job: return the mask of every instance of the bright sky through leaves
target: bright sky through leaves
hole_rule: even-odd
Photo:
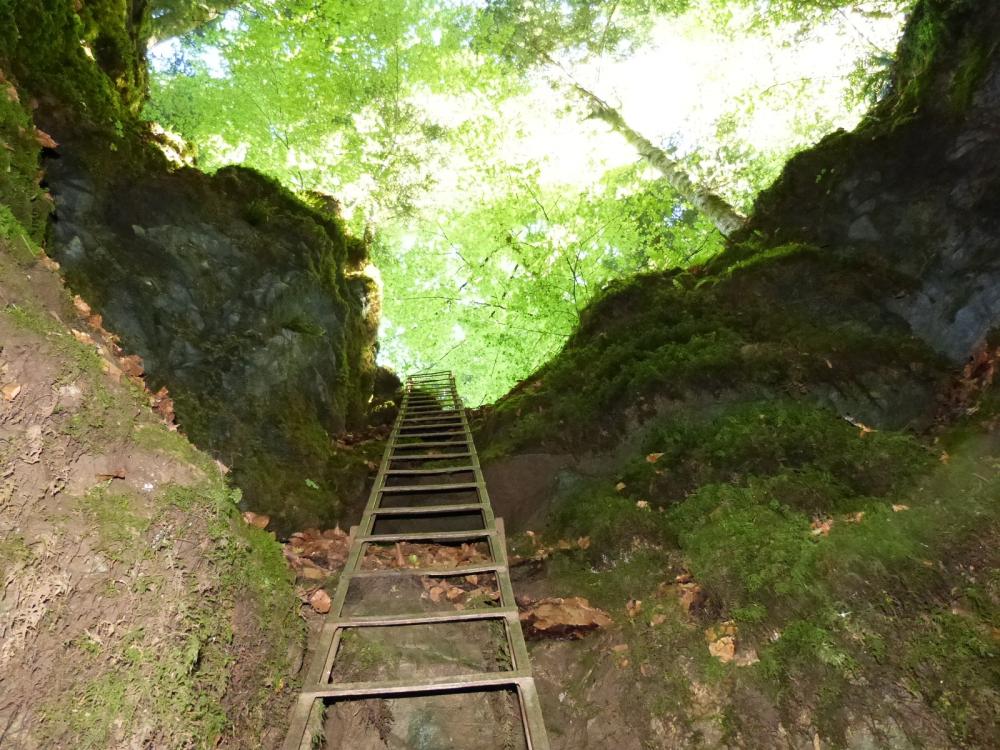
[[[364,6],[366,17],[356,21],[340,3],[326,17],[277,0],[231,10],[208,34],[163,42],[151,51],[157,77],[150,114],[197,145],[203,169],[239,161],[272,174],[296,189],[318,190],[336,196],[357,233],[369,222],[377,232],[372,255],[384,283],[381,360],[406,373],[422,367],[453,368],[470,405],[495,399],[557,351],[577,323],[579,311],[607,282],[639,272],[702,260],[722,246],[717,232],[639,159],[635,150],[567,93],[566,83],[579,82],[616,107],[629,124],[657,145],[673,147],[690,175],[745,211],[758,191],[772,181],[789,155],[837,127],[851,127],[867,105],[858,95],[862,74],[877,73],[895,44],[902,20],[898,13],[876,18],[849,10],[835,13],[819,24],[756,23],[736,4],[705,0],[684,16],[657,18],[647,39],[627,57],[581,55],[576,47],[554,51],[560,65],[541,64],[524,71],[469,50],[479,4],[397,2]],[[286,5],[304,13],[297,22],[271,10]],[[295,90],[300,82],[312,91],[304,102]]]

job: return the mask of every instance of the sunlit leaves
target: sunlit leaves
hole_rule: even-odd
[[[580,310],[611,280],[635,273],[695,262],[718,251],[722,239],[708,223],[675,196],[665,182],[644,180],[640,166],[611,171],[596,188],[582,192],[563,185],[544,189],[529,178],[514,182],[506,193],[457,208],[425,222],[415,220],[386,234],[375,258],[389,287],[398,291],[385,300],[384,311],[390,327],[388,358],[405,368],[447,367],[456,371],[471,404],[495,398],[542,363],[561,347],[578,322]]]
[[[452,91],[460,78],[480,76],[489,64],[468,53],[466,29],[471,23],[471,10],[455,4],[398,0],[389,3],[331,0],[258,0],[231,11],[220,21],[184,39],[175,57],[167,51],[158,58],[161,73],[155,77],[150,115],[201,146],[201,165],[210,169],[236,159],[274,175],[297,188],[337,193],[349,206],[365,200],[368,213],[388,215],[411,212],[414,198],[432,185],[436,145],[447,129],[419,105],[414,92]]]
[[[564,96],[565,83],[589,76],[604,85],[619,64],[624,72],[605,95],[621,98],[622,116],[658,146],[669,146],[688,174],[745,211],[792,153],[841,124],[844,78],[876,90],[887,56],[851,24],[904,5],[907,0],[530,0],[387,0],[250,0],[179,41],[157,48],[151,115],[196,144],[203,169],[239,161],[274,176],[295,189],[335,195],[357,233],[375,227],[374,260],[381,269],[386,291],[381,358],[405,371],[427,366],[454,368],[470,403],[494,398],[546,360],[574,329],[581,309],[611,280],[672,265],[696,263],[720,249],[720,236],[652,171],[628,162],[636,153]],[[788,55],[831,20],[866,50],[856,69],[848,54],[840,72],[824,67],[778,76],[774,56]],[[650,55],[649,37],[674,54]],[[762,131],[778,135],[765,144],[754,138]],[[548,86],[553,69],[563,88]]]

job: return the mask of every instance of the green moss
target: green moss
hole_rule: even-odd
[[[200,451],[182,434],[160,423],[151,423],[137,426],[133,434],[133,438],[137,446],[150,451],[160,452],[177,458],[200,469],[210,476],[216,473],[220,470],[206,454]]]
[[[898,50],[893,82],[893,94],[878,106],[866,125],[869,129],[886,130],[910,119],[923,109],[961,116],[971,103],[972,97],[987,68],[989,58],[997,48],[997,41],[989,37],[989,24],[978,23],[979,5],[973,0],[921,0],[914,8]]]
[[[9,31],[0,50],[0,59],[34,95],[49,94],[96,124],[114,129],[114,124],[129,118],[129,107],[143,96],[145,63],[143,45],[124,0],[100,0],[88,3],[75,13],[72,3],[25,0],[10,8],[6,19]],[[89,48],[94,60],[85,50]]]
[[[140,505],[135,497],[128,494],[111,492],[109,486],[99,485],[90,491],[79,503],[79,507],[93,524],[97,532],[100,543],[99,549],[111,559],[117,561],[135,562],[148,552],[139,540],[149,527],[151,522],[149,517],[139,512]]]
[[[746,259],[730,263],[723,263],[721,257],[712,266],[719,266],[726,274],[731,274],[754,267],[759,264],[767,264],[804,253],[820,253],[817,247],[800,243],[785,244],[749,253]]]
[[[760,607],[770,612],[780,602],[783,609],[794,611],[816,606],[819,593],[815,588],[816,544],[810,536],[810,523],[806,516],[784,506],[757,483],[747,488],[719,485],[705,485],[676,509],[671,518],[678,531],[681,543],[695,575],[727,606],[737,609]],[[718,549],[726,549],[726,554],[720,558]]]
[[[991,736],[991,725],[995,725],[996,708],[1000,701],[1000,649],[990,627],[995,628],[1000,611],[994,606],[992,610],[992,626],[977,619],[941,611],[914,624],[906,631],[903,652],[911,689],[923,695],[928,704],[946,721],[952,739],[960,746],[972,746]]]
[[[43,237],[50,206],[38,184],[38,157],[40,148],[34,137],[34,127],[29,113],[16,99],[16,87],[0,78],[0,238],[10,240],[8,246],[21,261],[31,261],[39,254],[38,245]]]
[[[106,748],[136,730],[135,722],[144,721],[144,733],[153,732],[157,747],[214,747],[236,717],[242,736],[258,736],[269,721],[265,706],[285,692],[290,668],[287,657],[304,636],[288,568],[274,536],[245,524],[236,511],[239,497],[218,478],[198,486],[169,485],[138,505],[138,499],[98,487],[79,503],[98,532],[102,551],[132,567],[139,558],[156,553],[148,538],[154,529],[172,529],[182,517],[186,528],[196,527],[211,541],[208,557],[214,577],[208,589],[192,576],[182,596],[171,590],[176,613],[168,629],[154,635],[139,629],[103,641],[99,648],[83,639],[76,645],[94,660],[93,677],[69,696],[51,696],[42,707],[41,734],[52,741],[71,736],[78,747]],[[229,717],[222,700],[232,686],[233,655],[239,651],[246,676],[243,686],[254,686]],[[162,607],[162,578],[147,578],[133,586],[142,607]],[[235,642],[233,611],[241,611],[241,638],[254,637],[254,642]]]
[[[109,673],[89,680],[80,689],[71,705],[46,703],[40,709],[43,727],[42,736],[50,740],[66,734],[73,736],[75,745],[83,750],[99,750],[110,746],[121,725],[129,726],[134,718],[135,710],[134,696],[129,694],[133,682],[121,674]]]
[[[850,296],[871,285],[871,272],[850,269],[797,245],[744,264],[737,274],[724,270],[706,286],[681,275],[640,277],[598,301],[585,312],[580,328],[560,355],[498,405],[478,430],[487,458],[538,443],[599,445],[615,440],[615,419],[628,409],[641,416],[654,408],[649,400],[672,401],[717,397],[721,391],[751,396],[776,392],[864,394],[866,376],[879,381],[886,372],[926,372],[931,378],[942,363],[926,346],[894,327],[850,318],[843,299],[778,307],[773,304],[774,295],[796,296],[801,285],[791,278],[812,277],[817,287],[826,283]]]
[[[0,579],[7,580],[9,572],[23,563],[31,559],[32,553],[21,536],[12,534],[0,540]]]
[[[952,93],[951,97],[954,110],[959,113],[964,113],[972,103],[974,96],[988,71],[990,61],[997,48],[995,41],[993,46],[976,46],[969,50],[953,75]]]
[[[13,214],[7,206],[0,204],[0,240],[7,240],[4,244],[18,262],[27,265],[32,264],[41,253],[40,248],[33,243]]]
[[[260,651],[249,658],[254,674],[248,678],[248,683],[259,685],[253,704],[262,707],[284,690],[290,670],[289,655],[304,638],[304,623],[298,615],[298,602],[292,587],[293,577],[284,558],[281,546],[272,533],[245,524],[238,514],[239,492],[229,489],[221,479],[196,487],[171,486],[165,493],[165,500],[179,509],[208,508],[215,512],[208,530],[215,543],[211,557],[220,573],[220,598],[229,609],[237,604],[253,621],[243,625],[248,632],[266,634],[267,642],[255,645]],[[255,711],[244,719],[253,725],[247,731],[262,728],[269,718]]]
[[[919,472],[934,464],[934,458],[925,446],[909,434],[878,431],[866,434],[831,410],[805,401],[782,399],[731,403],[713,414],[697,408],[649,424],[639,452],[623,469],[622,478],[632,487],[643,487],[654,503],[667,504],[708,483],[777,475],[772,491],[779,493],[784,503],[810,514],[856,511],[849,497],[883,496],[907,485]],[[646,454],[664,454],[654,465],[645,460]]]

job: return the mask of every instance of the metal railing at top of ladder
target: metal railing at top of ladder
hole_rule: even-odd
[[[510,579],[502,520],[494,517],[467,418],[451,372],[441,371],[408,377],[404,395],[361,522],[354,528],[348,557],[301,693],[292,714],[284,750],[304,750],[312,740],[306,736],[311,715],[319,701],[326,703],[359,698],[387,698],[506,689],[516,692],[527,750],[548,750],[549,745]],[[511,667],[505,670],[434,677],[360,682],[336,682],[332,676],[344,633],[354,628],[434,624],[474,620],[492,620],[502,623]],[[352,616],[344,610],[353,580],[399,576],[460,576],[493,573],[499,589],[499,606],[400,614]],[[405,567],[370,570],[363,565],[367,546],[400,542],[433,543],[485,543],[490,562],[446,568]],[[448,530],[445,522],[439,530],[402,531],[390,525],[407,517],[429,520],[477,514],[481,520],[473,530]],[[457,490],[474,491],[476,502],[399,505],[408,494],[446,495]],[[472,481],[420,484],[420,480],[439,475],[472,473]],[[414,464],[443,463],[460,460],[458,466],[419,468]],[[401,485],[387,482],[411,477]]]

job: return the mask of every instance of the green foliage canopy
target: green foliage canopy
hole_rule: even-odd
[[[179,40],[159,45],[154,52],[153,96],[147,114],[196,145],[203,169],[241,162],[275,176],[298,191],[332,195],[357,233],[373,236],[372,254],[385,286],[382,359],[405,371],[434,366],[455,369],[470,403],[492,400],[544,362],[571,334],[581,309],[611,280],[654,269],[698,262],[721,248],[721,237],[654,172],[622,155],[622,143],[585,117],[577,102],[565,94],[565,84],[618,64],[647,81],[649,99],[677,100],[678,76],[727,76],[728,70],[707,71],[711,56],[684,69],[652,71],[628,68],[630,59],[649,53],[652,41],[736,45],[755,40],[778,56],[784,47],[830,33],[832,18],[857,39],[855,66],[835,69],[829,78],[876,86],[884,48],[867,38],[863,23],[898,11],[907,0],[776,0],[765,5],[749,0],[535,0],[489,0],[483,4],[450,0],[396,0],[375,4],[352,0],[250,0]],[[734,94],[722,114],[685,116],[684,132],[661,132],[657,137],[692,177],[746,212],[758,190],[774,179],[788,155],[859,113],[863,97],[842,85],[855,98],[847,105],[817,106],[815,99],[829,82],[807,76],[748,86]],[[754,143],[754,129],[775,128],[773,113],[783,113],[782,137],[764,148]],[[561,141],[580,144],[572,154]]]

